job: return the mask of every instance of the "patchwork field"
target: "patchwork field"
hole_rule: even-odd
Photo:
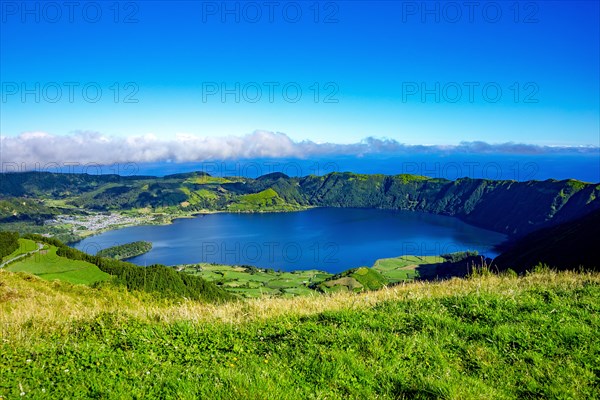
[[[311,270],[288,272],[279,272],[272,270],[249,267],[206,264],[183,265],[177,268],[184,272],[199,276],[207,280],[215,283],[231,292],[246,297],[259,297],[264,295],[290,297],[300,295],[317,294],[308,287],[317,284],[333,275],[321,271]]]
[[[448,271],[457,274],[459,269],[466,271],[466,266],[462,264],[451,264],[439,256],[412,256],[378,259],[371,268],[363,267],[352,269],[335,275],[323,271],[313,270],[300,270],[288,272],[257,268],[249,266],[234,266],[210,264],[195,264],[178,266],[177,269],[186,273],[199,276],[243,297],[277,296],[290,297],[300,295],[310,295],[318,293],[330,293],[350,291],[355,292],[370,290],[375,290],[388,286],[417,279],[435,279],[439,276],[446,277]]]
[[[381,273],[391,283],[396,283],[408,280],[412,280],[418,278],[431,278],[435,276],[438,264],[441,264],[444,260],[439,256],[418,256],[409,255],[393,258],[386,258],[377,260],[374,264],[372,268]]]

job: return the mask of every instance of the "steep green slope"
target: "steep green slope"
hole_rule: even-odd
[[[200,277],[178,272],[172,268],[157,264],[147,267],[142,267],[126,262],[108,258],[90,255],[65,245],[58,240],[37,235],[27,235],[28,239],[56,247],[55,254],[61,258],[71,261],[93,264],[101,271],[112,276],[111,282],[125,287],[129,290],[148,292],[158,297],[170,299],[188,299],[212,302],[221,302],[235,299],[235,296]],[[57,260],[54,266],[60,268],[61,261]],[[35,263],[28,268],[38,268]],[[23,271],[35,272],[24,268]]]
[[[2,233],[14,234],[17,238],[17,245],[16,249],[12,244],[10,248],[15,248],[15,250],[1,258],[0,257],[0,262],[5,263],[13,262],[15,258],[24,256],[24,255],[35,251],[39,248],[36,242],[26,239],[18,238],[18,234],[13,232],[4,232]]]
[[[112,276],[100,270],[95,264],[80,260],[73,260],[60,256],[56,254],[58,248],[55,246],[45,246],[47,247],[30,256],[20,259],[16,262],[10,264],[5,269],[12,272],[26,272],[32,274],[49,281],[56,280],[77,284],[81,284],[90,285],[99,282],[109,280]]]
[[[299,210],[299,205],[287,203],[273,188],[268,188],[268,189],[255,193],[243,195],[239,196],[234,202],[228,205],[228,211],[277,211],[288,211]]]
[[[244,211],[289,211],[313,206],[322,207],[360,207],[411,210],[454,216],[474,225],[499,232],[519,236],[549,225],[570,221],[600,208],[600,186],[572,180],[554,180],[521,182],[463,178],[453,181],[409,175],[384,176],[347,173],[333,173],[322,176],[311,176],[296,178],[277,173],[254,179],[236,177],[220,178],[201,173],[180,174],[161,178],[141,177],[96,176],[71,174],[28,173],[24,174],[2,174],[2,196],[24,196],[59,199],[68,205],[95,210],[115,210],[147,208],[172,212],[183,211],[188,213],[203,210]]]
[[[505,251],[493,261],[501,269],[510,268],[518,272],[529,270],[540,263],[546,264],[554,268],[575,269],[582,267],[600,271],[600,253],[598,248],[600,240],[600,211],[596,211],[576,220],[533,232],[524,237],[504,245]]]
[[[347,173],[341,174],[335,173],[320,177],[311,176],[301,179],[300,185],[309,198],[309,204],[321,206],[346,207],[372,207],[421,211],[458,217],[474,225],[500,232],[516,235],[522,235],[554,221],[568,221],[600,208],[600,185],[585,184],[580,182],[575,186],[571,180],[559,181],[554,180],[521,182],[509,181],[495,181],[465,178],[452,181],[441,179],[417,179],[407,180],[405,176],[371,176],[366,179],[357,179],[354,174]]]
[[[58,208],[45,206],[41,201],[25,198],[18,198],[10,197],[5,199],[0,198],[0,223],[24,221],[24,220],[29,221],[42,222],[63,211],[64,210]]]
[[[11,173],[4,173],[0,174],[0,192],[5,196],[12,196],[14,197],[27,196],[59,198],[66,198],[95,190],[107,184],[116,184],[144,180],[154,180],[154,177],[140,176],[100,175],[96,175],[76,173],[59,173],[41,172],[31,171],[33,172]],[[95,172],[93,168],[90,168],[90,172]]]

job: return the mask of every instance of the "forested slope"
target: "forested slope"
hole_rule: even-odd
[[[600,185],[571,180],[558,181],[554,180],[520,182],[462,178],[455,181],[411,175],[365,175],[350,173],[333,173],[322,176],[290,177],[280,173],[270,174],[254,179],[235,177],[213,177],[201,172],[162,177],[122,177],[115,175],[56,174],[45,173],[1,174],[0,192],[5,201],[0,220],[14,218],[21,203],[14,199],[59,199],[69,206],[81,209],[104,211],[143,208],[195,211],[205,210],[242,211],[291,211],[313,206],[322,207],[364,207],[420,211],[457,217],[476,226],[512,235],[522,235],[550,225],[571,221],[600,208]],[[44,215],[52,212],[45,206]]]

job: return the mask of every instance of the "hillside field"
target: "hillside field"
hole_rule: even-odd
[[[37,245],[34,241],[26,239],[19,238],[18,241],[19,247],[11,253],[1,258],[0,261],[1,263],[7,262],[12,259],[22,255],[36,250]]]
[[[600,274],[594,273],[553,272],[544,269],[518,278],[515,274],[492,275],[488,273],[438,282],[412,282],[372,292],[238,300],[217,305],[187,300],[160,299],[150,294],[105,285],[95,288],[61,282],[48,282],[31,275],[0,270],[0,398],[57,398],[306,399],[317,398],[340,399],[508,399],[543,398],[600,399],[600,318]]]
[[[56,254],[57,247],[49,245],[45,245],[43,249],[36,253],[8,265],[5,270],[15,272],[27,272],[35,275],[47,280],[54,280],[56,279],[76,284],[85,284],[87,285],[110,279],[110,275],[102,271],[96,266],[90,263],[84,261],[67,259]],[[36,242],[26,239],[18,239],[23,243],[22,247],[26,252],[36,248]]]

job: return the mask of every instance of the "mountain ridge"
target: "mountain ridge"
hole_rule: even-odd
[[[320,176],[291,177],[277,173],[265,175],[255,179],[239,177],[213,177],[203,172],[170,175],[165,177],[69,174],[42,172],[0,173],[0,200],[13,198],[59,200],[71,207],[99,211],[124,210],[143,208],[161,209],[191,213],[204,210],[217,211],[291,211],[314,207],[344,207],[393,209],[425,212],[456,217],[472,225],[514,236],[523,236],[538,229],[574,220],[600,208],[600,185],[573,180],[517,181],[462,178],[451,180],[413,175],[367,175],[348,172],[335,172]],[[248,206],[247,195],[258,194],[270,190],[276,193],[277,202],[258,202]],[[0,211],[0,222],[10,216]]]

